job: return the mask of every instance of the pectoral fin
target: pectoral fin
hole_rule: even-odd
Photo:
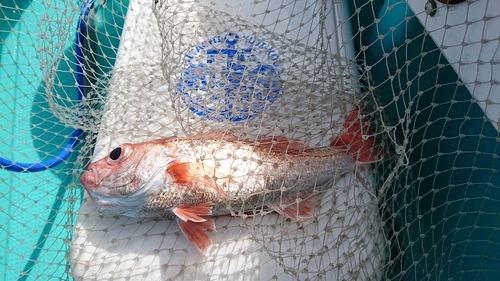
[[[215,168],[205,165],[202,163],[194,163],[174,162],[167,168],[167,172],[175,179],[176,183],[190,186],[194,186],[197,184],[210,187],[214,189],[226,199],[231,200],[227,193],[218,185],[216,181],[219,180],[223,182],[234,182],[230,177],[217,172]]]

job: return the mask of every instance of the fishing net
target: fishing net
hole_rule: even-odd
[[[0,3],[0,89],[0,187],[0,280],[391,280],[495,280],[500,278],[500,188],[498,154],[500,103],[499,39],[500,7],[494,0],[438,1],[367,0],[343,1],[221,1],[126,0],[122,1],[9,1]],[[263,140],[287,140],[315,149],[327,148],[337,136],[358,135],[363,142],[375,139],[384,159],[357,163],[349,172],[338,175],[317,193],[312,217],[300,223],[264,208],[233,210],[240,215],[215,217],[216,231],[208,233],[214,244],[203,254],[186,239],[175,220],[163,218],[139,218],[101,213],[80,184],[80,177],[90,163],[102,158],[122,143],[136,143],[175,136],[201,140],[232,136],[256,145]]]

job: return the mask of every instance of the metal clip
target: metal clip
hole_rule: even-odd
[[[436,13],[437,9],[437,5],[435,1],[436,0],[428,0],[425,5],[425,11],[429,16],[433,17]]]

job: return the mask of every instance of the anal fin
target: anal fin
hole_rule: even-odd
[[[280,202],[273,203],[270,207],[281,215],[296,221],[302,221],[306,220],[312,216],[314,212],[315,202],[315,196],[311,196],[304,198],[302,198],[306,196],[302,196],[298,195]]]

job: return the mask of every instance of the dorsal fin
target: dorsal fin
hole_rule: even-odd
[[[291,141],[285,136],[275,136],[259,140],[256,142],[258,146],[264,147],[268,147],[271,151],[278,152],[282,152],[288,154],[299,154],[302,152],[312,151],[312,148],[305,144],[301,142],[297,141]]]

